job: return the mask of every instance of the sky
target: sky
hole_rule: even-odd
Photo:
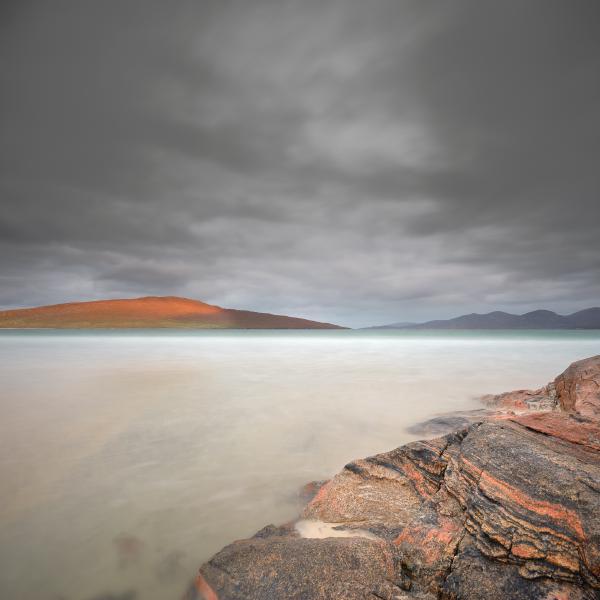
[[[424,320],[499,309],[520,313],[541,307],[565,313],[600,304],[600,6],[595,0],[452,0],[352,0],[38,1],[2,2],[0,14],[0,308],[10,308],[80,300],[177,294],[226,307],[281,313],[353,326]]]

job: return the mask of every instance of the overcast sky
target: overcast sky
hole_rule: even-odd
[[[322,0],[69,1],[31,1],[2,2],[0,25],[0,307],[18,307],[77,300],[148,295],[182,295],[229,307],[283,313],[353,326],[419,320],[500,309],[521,313],[539,306],[566,313],[600,303],[600,3],[595,0],[486,1]]]

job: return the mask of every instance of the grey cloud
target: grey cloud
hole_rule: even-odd
[[[6,5],[0,46],[0,306],[14,306],[132,294],[183,294],[227,306],[293,314],[352,325],[441,317],[472,310],[550,308],[569,311],[597,303],[600,296],[599,179],[596,162],[600,149],[600,10],[588,0],[515,2],[463,1],[450,3],[329,1],[79,2],[63,0]]]

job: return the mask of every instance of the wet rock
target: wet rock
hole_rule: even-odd
[[[203,565],[193,588],[197,597],[205,600],[319,599],[385,598],[504,599],[589,600],[600,597],[600,422],[596,410],[600,402],[600,356],[574,364],[543,390],[495,396],[498,411],[485,413],[475,422],[460,420],[460,430],[426,441],[415,442],[385,453],[352,462],[319,489],[300,515],[303,521],[278,527],[268,526],[251,539],[232,543]]]
[[[299,499],[305,504],[311,501],[314,497],[319,491],[327,482],[327,480],[321,480],[319,481],[314,481],[306,483],[298,492]]]
[[[458,430],[465,428],[474,422],[478,422],[495,413],[494,411],[487,409],[479,409],[481,410],[464,411],[440,415],[416,424],[406,428],[406,430],[409,434],[428,436],[440,436]]]

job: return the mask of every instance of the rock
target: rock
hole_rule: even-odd
[[[318,481],[312,481],[307,483],[299,490],[298,495],[299,499],[305,504],[311,501],[314,497],[319,491],[327,482],[327,480],[322,480]]]
[[[197,596],[205,600],[330,599],[380,598],[465,599],[554,599],[589,600],[600,597],[600,422],[598,418],[600,371],[600,356],[573,364],[550,385],[535,392],[522,391],[497,396],[498,411],[481,414],[479,422],[459,421],[460,430],[426,441],[415,442],[385,453],[352,462],[321,487],[302,512],[301,521],[280,527],[268,526],[251,539],[232,543],[201,567],[194,589]]]
[[[575,412],[584,416],[600,419],[600,380],[598,374],[600,370],[600,355],[591,358],[579,361],[572,364],[560,375],[555,380],[556,393],[562,410]]]
[[[202,575],[218,598],[227,598],[233,600],[247,600],[251,598],[286,598],[327,599],[331,598],[362,599],[372,594],[391,598],[395,585],[393,580],[398,567],[392,549],[385,543],[360,537],[309,539],[294,535],[276,536],[266,538],[254,538],[237,542],[228,546],[209,561],[202,569]]]
[[[495,412],[491,410],[481,409],[482,410],[464,411],[440,415],[406,428],[406,431],[411,434],[429,436],[440,436],[466,427],[475,422],[479,422]]]
[[[575,413],[596,419],[600,419],[600,379],[598,374],[600,370],[600,355],[573,363],[551,383],[535,391],[527,390],[519,390],[496,395],[489,395],[482,398],[483,402],[498,411],[513,411],[517,413],[525,412],[558,410]]]
[[[535,411],[550,411],[558,408],[555,386],[552,382],[546,386],[537,390],[517,390],[496,395],[486,395],[481,398],[482,402],[499,412],[504,412],[509,411],[517,413],[521,413]]]
[[[117,555],[118,567],[122,569],[130,567],[139,563],[144,547],[144,542],[135,536],[125,533],[121,533],[113,539],[113,541]]]
[[[551,413],[542,413],[538,414],[520,415],[511,420],[533,430],[547,434],[559,439],[582,445],[594,450],[600,451],[600,440],[597,420],[588,419],[577,414]]]
[[[597,484],[600,480],[600,462],[598,452],[584,445],[574,444],[526,428],[514,420],[500,423],[484,423],[473,427],[458,448],[449,453],[448,465],[444,477],[444,488],[462,507],[464,518],[463,525],[478,551],[489,559],[499,559],[519,566],[519,576],[529,579],[545,577],[582,586],[600,587],[600,572],[597,554],[600,541],[600,522],[597,517],[600,506],[600,494]]]
[[[597,591],[583,588],[546,578],[528,579],[520,576],[517,566],[487,558],[477,549],[470,537],[466,536],[460,545],[460,560],[455,561],[438,597],[444,600],[480,600],[484,599],[521,600],[598,600]]]

